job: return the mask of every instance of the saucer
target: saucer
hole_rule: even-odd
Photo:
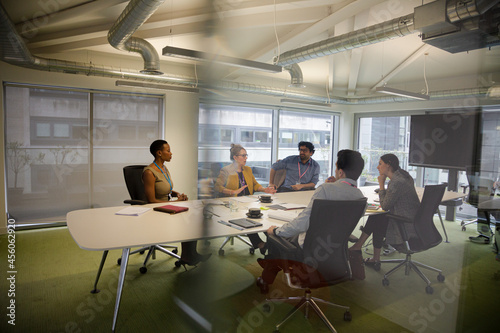
[[[270,203],[274,200],[272,199],[268,200],[269,201],[265,200],[258,200],[262,203]]]
[[[261,213],[258,215],[251,215],[248,213],[246,213],[247,217],[252,218],[259,218],[263,216],[263,214]]]

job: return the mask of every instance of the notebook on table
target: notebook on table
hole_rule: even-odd
[[[152,209],[156,211],[165,212],[171,214],[175,214],[186,211],[190,208],[186,207],[172,205],[165,205],[163,206],[155,207]]]
[[[237,219],[229,220],[228,222],[242,227],[245,228],[251,228],[255,227],[262,226],[262,223],[257,222],[249,219],[244,218],[241,218]]]

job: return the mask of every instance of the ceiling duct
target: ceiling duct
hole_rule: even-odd
[[[498,23],[500,19],[500,9],[498,5],[500,0],[438,0],[415,8],[414,15],[414,20],[415,28],[421,32],[423,42],[451,53],[455,53],[488,47],[500,44]]]
[[[284,65],[283,69],[289,72],[291,77],[291,83],[289,87],[301,88],[305,88],[305,86],[303,83],[303,75],[300,66],[296,64],[293,64],[285,66]]]
[[[16,30],[1,3],[0,4],[0,60],[13,65],[34,69],[53,72],[58,72],[74,74],[81,74],[89,76],[97,76],[124,79],[147,81],[166,84],[173,84],[187,86],[194,86],[194,79],[180,76],[152,76],[136,72],[126,71],[112,67],[102,66],[86,63],[44,58],[33,56],[27,47],[24,41]]]
[[[170,75],[161,75],[155,76],[104,66],[97,66],[93,64],[52,59],[47,59],[33,56],[11,22],[11,21],[0,2],[0,60],[13,65],[28,68],[45,71],[78,74],[89,76],[107,77],[116,79],[133,80],[180,86],[195,87],[196,82],[195,78]],[[351,105],[356,105],[386,103],[410,101],[408,98],[396,96],[387,96],[359,98],[326,97],[272,87],[228,81],[217,81],[209,84],[202,82],[198,83],[199,88],[222,90],[304,100],[326,104],[331,103]],[[489,89],[485,88],[438,91],[429,93],[431,100],[470,97],[486,97]]]
[[[143,39],[132,36],[139,28],[156,10],[165,0],[132,0],[127,6],[111,28],[108,33],[108,42],[114,47],[120,50],[140,53],[144,60],[144,69],[140,73],[155,75],[159,75],[163,74],[160,70],[160,63],[158,54],[156,50],[150,43]]]
[[[500,2],[496,0],[470,0],[466,1],[462,0],[448,0],[446,4],[446,14],[449,21],[453,23],[464,20],[469,19],[481,15],[485,13]]]
[[[413,14],[411,14],[391,20],[341,35],[337,36],[296,49],[282,53],[277,64],[283,66],[330,55],[341,52],[377,43],[391,39],[408,35],[417,32],[413,26]]]

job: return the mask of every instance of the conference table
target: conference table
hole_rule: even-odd
[[[285,203],[306,207],[315,191],[302,191],[298,192],[275,193],[271,203],[260,203],[257,195],[242,197],[235,197],[210,200],[198,200],[167,203],[188,208],[188,211],[171,215],[166,213],[153,210],[154,207],[165,205],[166,203],[147,204],[141,208],[152,208],[144,213],[137,216],[118,215],[116,213],[129,206],[122,206],[77,210],[67,213],[67,224],[69,232],[80,248],[93,251],[105,251],[103,257],[95,283],[93,293],[98,292],[96,287],[108,250],[122,249],[121,263],[112,326],[112,331],[115,331],[119,307],[131,248],[144,247],[154,245],[241,235],[265,231],[272,225],[281,226],[285,221],[269,217],[269,212],[273,212],[268,206]],[[262,225],[248,229],[238,228],[233,225],[227,225],[228,220],[246,217],[249,208],[260,208],[263,214],[258,220]],[[374,191],[376,187],[361,187],[360,189],[367,198],[369,203],[376,203],[378,196]],[[456,197],[456,192],[446,192],[442,200],[451,200]],[[228,201],[234,201],[238,207],[237,211],[230,210]],[[371,210],[364,214],[368,215],[384,212]],[[292,211],[297,215],[302,209],[296,209]],[[418,193],[422,194],[424,189],[417,189]]]

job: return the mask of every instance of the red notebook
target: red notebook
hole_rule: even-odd
[[[173,205],[163,205],[165,206],[154,207],[153,210],[167,213],[174,214],[186,211],[188,210],[188,207],[177,206]]]

